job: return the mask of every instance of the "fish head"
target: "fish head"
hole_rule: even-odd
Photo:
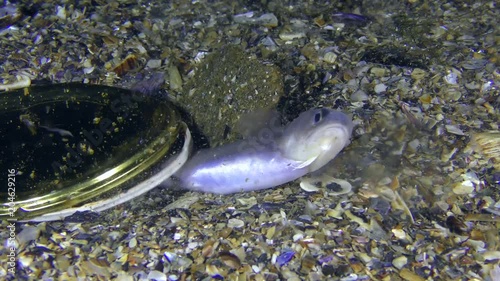
[[[283,134],[279,141],[279,148],[284,157],[298,161],[304,161],[304,166],[308,167],[309,172],[315,171],[322,167],[334,158],[344,147],[348,145],[352,132],[354,126],[351,117],[339,111],[326,108],[318,108],[303,112],[297,118],[287,125]]]

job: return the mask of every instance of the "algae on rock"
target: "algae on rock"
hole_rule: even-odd
[[[242,114],[260,109],[274,108],[283,93],[283,82],[281,73],[278,67],[263,63],[251,55],[246,53],[236,46],[228,46],[207,57],[197,68],[194,75],[183,88],[183,94],[177,99],[193,116],[199,127],[210,140],[211,146],[215,146],[235,139],[234,127]]]

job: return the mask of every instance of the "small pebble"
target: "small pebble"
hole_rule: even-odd
[[[149,60],[146,64],[146,67],[152,69],[156,69],[161,67],[161,64],[163,62],[159,59],[153,59]]]
[[[374,88],[375,93],[379,94],[386,91],[387,87],[385,84],[381,83],[382,84],[377,84]]]
[[[277,257],[276,262],[279,266],[281,266],[285,265],[292,259],[295,254],[296,253],[292,250],[285,250],[284,252]]]
[[[364,101],[368,100],[368,96],[364,91],[360,90],[359,90],[355,92],[351,95],[351,101],[356,102]]]
[[[424,70],[417,68],[416,69],[415,68],[411,74],[411,77],[416,80],[420,80],[426,77],[427,76],[427,72]]]
[[[334,63],[336,61],[337,57],[337,55],[336,54],[332,52],[329,52],[324,55],[323,60],[328,63]]]
[[[394,259],[393,259],[392,263],[394,266],[395,267],[400,270],[401,269],[406,265],[408,260],[407,257],[403,256],[401,256]]]
[[[168,68],[169,77],[170,87],[171,90],[179,90],[182,86],[182,82],[183,84],[182,78],[178,69],[176,66],[173,65]]]
[[[147,277],[148,280],[165,281],[167,280],[167,276],[164,273],[157,270],[150,271]]]
[[[370,73],[376,76],[377,77],[384,77],[388,71],[384,68],[376,67],[374,67],[370,69]]]
[[[233,219],[229,219],[227,226],[231,228],[239,228],[244,227],[245,224],[244,221],[243,221],[239,219],[231,218]]]
[[[135,248],[137,245],[137,240],[135,237],[133,238],[129,241],[129,248]]]
[[[453,72],[451,72],[444,77],[445,82],[451,85],[456,85],[457,83],[458,75]]]
[[[500,251],[487,251],[481,256],[483,256],[485,260],[500,260]]]
[[[470,193],[474,192],[474,186],[473,184],[469,179],[458,184],[453,188],[453,192],[456,194],[461,195],[472,194]]]
[[[456,125],[446,125],[445,127],[448,132],[452,134],[459,135],[465,135],[465,133]]]

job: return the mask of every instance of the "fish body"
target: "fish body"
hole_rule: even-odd
[[[351,118],[339,111],[323,108],[306,111],[301,114],[277,134],[267,134],[261,132],[260,136],[213,148],[201,150],[188,161],[175,176],[179,181],[181,186],[188,189],[205,192],[224,194],[257,190],[274,187],[299,178],[322,167],[336,156],[349,142],[353,127]],[[269,137],[261,137],[265,135]]]
[[[74,137],[72,133],[70,131],[58,128],[53,128],[45,126],[39,126],[39,127],[44,129],[48,131],[49,132],[56,133],[62,136],[63,137]]]
[[[240,149],[242,142],[237,142],[232,144],[220,146],[213,149],[208,149],[197,154],[183,167],[178,177],[183,187],[188,189],[206,192],[224,194],[242,191],[247,191],[263,189],[279,185],[300,177],[308,173],[307,167],[301,167],[302,162],[285,158],[280,151],[267,147],[262,149],[254,150],[250,148],[241,150]]]

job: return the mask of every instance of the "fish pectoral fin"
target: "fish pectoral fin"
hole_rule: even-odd
[[[294,166],[294,169],[300,169],[304,168],[308,166],[315,161],[318,157],[319,156],[314,156],[316,157],[312,157],[301,163],[297,164],[297,166]]]

